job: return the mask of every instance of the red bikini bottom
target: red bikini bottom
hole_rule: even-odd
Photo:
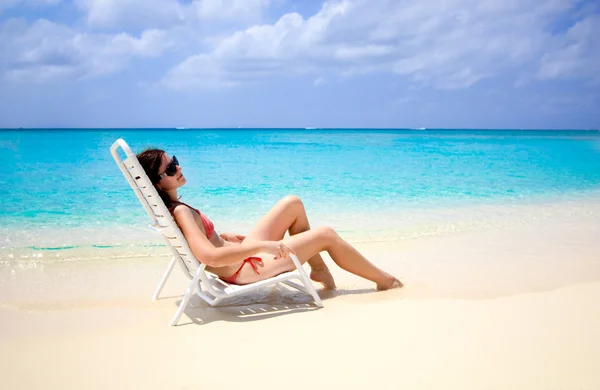
[[[240,267],[232,276],[228,277],[221,277],[219,278],[226,282],[232,284],[236,284],[236,280],[239,274],[243,268],[247,263],[252,267],[256,274],[260,274],[258,271],[256,264],[254,264],[254,261],[262,265],[262,259],[258,257],[251,257],[244,259],[242,264]]]

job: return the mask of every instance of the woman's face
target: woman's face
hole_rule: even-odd
[[[176,189],[182,186],[186,183],[186,178],[183,176],[181,167],[175,163],[177,163],[173,158],[164,153],[162,157],[162,161],[159,170],[158,174],[164,176],[159,180],[157,184],[160,189],[167,191],[171,190]],[[172,176],[167,175],[168,172],[174,172],[176,173]]]

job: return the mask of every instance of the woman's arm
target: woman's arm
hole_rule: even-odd
[[[246,236],[228,232],[225,232],[220,234],[221,238],[226,241],[234,243],[241,243],[246,238],[244,237]]]
[[[174,216],[186,239],[194,255],[203,263],[211,267],[221,267],[233,264],[266,249],[265,245],[268,242],[254,241],[250,243],[243,243],[233,246],[225,246],[217,248],[211,243],[197,224],[194,218],[193,212],[187,207],[177,207],[174,211]]]

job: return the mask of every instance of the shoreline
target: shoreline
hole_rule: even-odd
[[[468,299],[482,299],[547,290],[600,280],[600,243],[596,241],[600,234],[600,217],[592,213],[585,218],[580,215],[564,216],[549,223],[542,219],[519,225],[501,226],[458,232],[452,234],[394,241],[353,243],[358,250],[379,267],[397,276],[407,285],[403,292],[405,298],[427,298],[444,297]],[[154,247],[145,252],[137,250],[125,257],[92,257],[72,261],[41,259],[19,261],[0,267],[0,308],[13,306],[27,308],[42,307],[46,304],[55,307],[86,307],[86,302],[92,305],[111,303],[105,300],[108,285],[109,294],[119,305],[125,301],[138,303],[150,296],[170,259],[167,248]],[[343,271],[336,266],[327,254],[323,253],[323,257],[343,291],[372,288],[371,284]],[[186,280],[176,271],[173,277],[185,286]]]
[[[594,192],[595,198],[576,197],[559,200],[532,201],[528,200],[515,203],[498,203],[467,205],[387,212],[375,211],[370,213],[328,216],[312,213],[309,217],[313,226],[329,225],[335,228],[342,237],[352,244],[389,243],[410,241],[416,239],[442,237],[482,230],[520,226],[545,221],[549,223],[580,219],[589,220],[593,219],[600,220],[600,192]],[[168,257],[168,250],[160,236],[148,228],[148,217],[144,214],[139,222],[132,225],[111,225],[104,227],[97,225],[74,228],[55,229],[46,227],[37,229],[13,230],[4,226],[4,242],[0,244],[0,267],[27,267],[36,263],[45,263],[124,259],[146,257]],[[220,231],[232,231],[245,233],[251,229],[255,221],[231,221],[226,219],[221,223],[217,222]]]

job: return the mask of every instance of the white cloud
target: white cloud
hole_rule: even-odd
[[[326,79],[322,77],[318,77],[313,81],[313,85],[317,87],[324,85],[327,83]]]
[[[203,38],[198,32],[197,21],[218,20],[257,20],[269,3],[269,0],[200,0],[184,3],[177,0],[76,0],[76,4],[83,13],[84,25],[76,29],[47,20],[40,19],[30,24],[22,20],[9,20],[0,22],[0,54],[5,53],[0,60],[0,71],[9,79],[36,82],[42,82],[57,79],[91,77],[120,71],[132,58],[159,56],[167,47],[176,46],[183,47],[192,43],[201,42]],[[30,4],[53,3],[61,0],[0,0],[7,6],[17,2]],[[143,28],[140,34],[127,33],[128,28]],[[113,33],[101,33],[107,29]]]
[[[0,30],[0,46],[3,53],[0,60],[0,68],[9,79],[32,82],[71,78],[76,79],[112,73],[122,69],[133,57],[152,57],[161,54],[170,44],[164,32],[157,30],[146,30],[137,37],[124,33],[114,35],[102,34],[90,34],[75,31],[69,27],[46,20],[39,20],[31,24],[24,21],[12,19],[5,23]]]
[[[85,18],[88,25],[92,27],[133,27],[148,26],[161,27],[178,23],[184,19],[186,14],[186,7],[176,0],[76,0],[78,6],[85,14]]]
[[[547,53],[542,57],[538,77],[542,79],[565,78],[569,77],[590,78],[596,82],[600,82],[600,46],[597,39],[600,35],[600,16],[593,15],[577,23],[567,31],[567,32],[560,40],[560,45],[554,50]]]
[[[307,19],[297,13],[288,13],[272,24],[257,25],[215,41],[210,51],[197,54],[171,69],[163,81],[167,85],[175,88],[213,86],[230,86],[253,81],[276,74],[311,74],[330,77],[386,71],[408,78],[417,86],[431,86],[444,89],[467,88],[483,79],[512,72],[517,73],[527,69],[533,76],[543,55],[540,77],[556,77],[574,74],[576,67],[583,67],[590,72],[597,59],[589,58],[590,31],[598,31],[587,25],[575,26],[566,34],[551,34],[551,25],[580,0],[552,0],[541,2],[537,0],[508,1],[486,0],[432,0],[425,2],[403,0],[327,0],[320,11]],[[576,40],[574,44],[557,44],[564,39]],[[576,66],[565,60],[574,53]]]
[[[269,4],[269,0],[195,0],[191,2],[182,2],[178,0],[76,0],[78,7],[84,12],[86,21],[89,26],[96,28],[153,28],[166,27],[189,22],[193,23],[208,20],[236,20],[256,22],[260,19],[264,10]]]
[[[322,81],[376,72],[386,72],[411,81],[414,87],[430,86],[442,89],[467,88],[487,78],[514,73],[515,84],[526,84],[532,81],[575,77],[599,81],[600,49],[593,39],[600,34],[600,17],[580,10],[579,21],[563,31],[553,32],[556,22],[583,0],[505,0],[430,0],[426,2],[411,0],[328,0],[315,15],[308,17],[291,11],[270,24],[260,24],[229,34],[225,29],[262,20],[268,7],[278,0],[76,0],[85,23],[74,28],[44,20],[29,24],[23,21],[0,21],[0,69],[13,78],[35,80],[46,80],[59,77],[86,77],[119,71],[134,57],[160,56],[168,46],[177,45],[179,52],[190,56],[165,74],[162,83],[173,88],[229,87],[254,82],[275,75],[310,75],[318,86]],[[0,10],[17,5],[38,6],[57,4],[63,0],[0,0]],[[214,21],[226,21],[220,29],[211,31]],[[138,34],[122,32],[132,28],[142,32]]]
[[[233,20],[238,19],[251,20],[249,19],[258,20],[262,16],[262,12],[269,6],[270,0],[197,0],[192,3],[192,7],[200,19],[218,19]]]
[[[394,51],[394,46],[390,45],[377,45],[369,44],[367,45],[351,47],[353,46],[341,46],[335,49],[333,56],[334,58],[342,60],[354,60],[359,58],[368,57],[381,57],[391,53]]]
[[[167,74],[163,80],[163,84],[174,89],[184,89],[192,87],[232,87],[239,84],[239,81],[234,81],[232,77],[228,77],[227,71],[219,64],[211,58],[205,55],[201,54],[188,58]],[[237,78],[242,77],[238,73]]]
[[[318,14],[305,21],[299,13],[289,13],[283,16],[274,25],[258,25],[236,33],[217,42],[216,46],[211,53],[192,56],[168,72],[162,83],[170,87],[176,88],[233,86],[283,72],[304,72],[315,69],[317,64],[301,60],[319,42],[331,19],[344,12],[346,8],[346,2],[332,5],[326,4]]]

